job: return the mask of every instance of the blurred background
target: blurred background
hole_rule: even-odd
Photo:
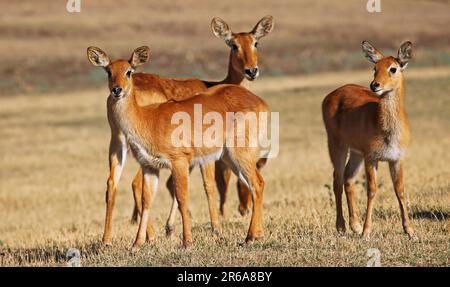
[[[121,0],[81,0],[81,13],[67,13],[65,0],[30,0],[14,1],[0,0],[0,95],[48,93],[97,87],[104,84],[105,77],[103,71],[91,68],[86,59],[86,48],[91,45],[97,45],[109,53],[112,58],[129,57],[131,50],[140,45],[149,45],[152,50],[151,63],[145,66],[145,70],[171,77],[199,77],[203,79],[221,79],[225,76],[229,50],[222,41],[213,36],[210,27],[212,17],[217,16],[226,20],[234,32],[250,31],[258,20],[269,13],[275,17],[275,30],[260,42],[262,76],[281,76],[367,68],[366,60],[361,55],[360,42],[366,38],[385,51],[394,52],[403,40],[411,40],[415,46],[414,66],[437,66],[450,64],[450,8],[448,0],[382,0],[382,13],[367,13],[365,0],[328,1],[321,0],[243,1],[239,0],[219,1],[203,1],[183,0],[161,1]]]

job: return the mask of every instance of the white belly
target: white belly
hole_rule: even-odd
[[[403,151],[399,146],[398,144],[392,144],[382,149],[381,153],[380,157],[381,155],[382,160],[389,161],[396,161],[403,157]]]
[[[372,157],[373,158],[380,161],[397,161],[403,157],[404,153],[404,151],[400,146],[397,141],[393,141],[388,144],[384,144],[381,149],[376,152]]]
[[[399,144],[393,143],[392,143],[388,145],[387,144],[385,145],[380,149],[376,151],[369,154],[368,153],[368,158],[373,160],[380,161],[397,161],[403,157],[404,155],[404,150],[400,148]],[[362,156],[364,156],[364,154],[360,151],[353,148],[351,148],[351,152],[353,152]]]
[[[208,162],[215,161],[219,160],[222,156],[223,152],[223,147],[216,152],[209,154],[197,157],[194,158],[191,163],[191,166],[193,166],[197,164],[203,165]]]
[[[170,161],[169,161],[165,158],[160,156],[156,156],[148,152],[148,150],[140,143],[135,139],[133,138],[129,138],[128,141],[133,154],[140,165],[145,166],[151,167],[156,169],[169,168],[171,167]]]

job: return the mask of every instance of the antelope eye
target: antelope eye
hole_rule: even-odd
[[[238,46],[235,44],[233,44],[232,47],[233,51],[238,51]]]
[[[110,70],[107,70],[108,78],[111,78],[112,76],[112,74]]]
[[[258,46],[258,42],[255,42],[254,47],[257,48]]]
[[[128,70],[126,73],[126,75],[129,79],[131,77],[132,71],[133,70]]]
[[[395,74],[397,70],[397,68],[393,67],[391,68],[390,69],[390,73]]]

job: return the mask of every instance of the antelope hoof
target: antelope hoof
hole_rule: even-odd
[[[251,234],[248,235],[245,241],[245,244],[251,245],[252,244],[256,241],[262,238],[263,236],[263,232],[261,231],[262,232],[257,232],[255,235]]]
[[[133,244],[133,245],[131,249],[131,253],[134,254],[138,252],[141,248],[143,244],[143,242],[137,241]]]
[[[188,248],[192,247],[193,244],[192,239],[186,239],[188,240],[183,240],[183,247],[184,249],[188,249]]]
[[[405,227],[404,230],[404,232],[408,235],[409,239],[414,240],[418,240],[418,238],[415,234],[413,228],[409,227]]]
[[[253,245],[255,241],[254,240],[250,240],[246,239],[244,242],[239,244],[240,247],[251,246]]]
[[[356,224],[352,224],[351,227],[352,231],[355,233],[360,235],[361,233],[362,235],[363,229],[360,223],[354,223]]]
[[[139,218],[134,216],[132,216],[131,220],[130,218],[130,222],[133,226],[134,225],[138,224],[139,220]]]
[[[112,242],[109,238],[109,240],[107,239],[103,239],[102,242],[103,246],[106,247],[112,247]]]
[[[226,218],[227,217],[227,213],[225,208],[222,206],[220,208],[220,213],[222,217]]]
[[[363,230],[362,238],[367,241],[370,240],[370,231],[365,230],[364,232]]]
[[[130,221],[131,225],[132,223],[133,225],[138,223],[139,221],[139,213],[136,208],[133,211]]]
[[[252,246],[258,239],[259,238],[251,237],[247,237],[244,243],[240,244],[240,246]]]
[[[239,205],[239,214],[240,212],[241,216],[244,216],[248,214],[250,210],[248,207],[245,207],[241,205]]]
[[[346,232],[346,230],[345,221],[337,221],[336,224],[336,228],[338,232],[338,233],[342,234]]]
[[[167,224],[165,228],[166,230],[166,236],[168,237],[172,236],[172,235],[174,232],[174,226],[169,224]]]
[[[212,233],[215,235],[219,236],[221,233],[221,231],[219,227],[212,227]]]
[[[141,247],[137,247],[133,246],[130,251],[131,254],[135,254],[139,252],[140,248]]]

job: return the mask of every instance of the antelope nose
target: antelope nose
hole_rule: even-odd
[[[121,94],[122,90],[122,88],[120,87],[115,87],[111,89],[113,90],[112,91],[113,95],[118,96]]]
[[[245,69],[245,74],[249,77],[253,79],[256,78],[256,77],[258,73],[258,68],[251,68],[249,69]]]
[[[374,92],[378,90],[380,86],[381,85],[377,82],[372,82],[370,86],[371,90]]]

